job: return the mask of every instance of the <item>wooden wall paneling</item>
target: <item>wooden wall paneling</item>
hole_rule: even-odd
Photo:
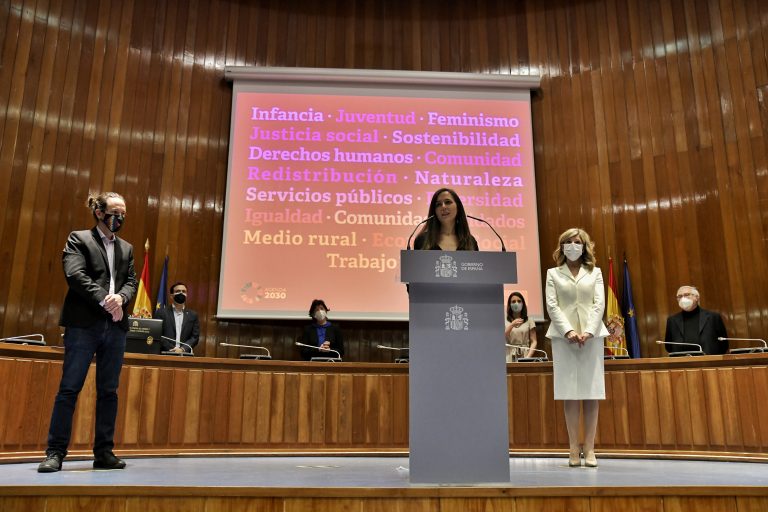
[[[768,507],[768,499],[761,497],[753,497],[737,496],[735,499],[737,512],[758,512]]]
[[[270,435],[271,417],[270,413],[272,406],[272,375],[261,371],[258,375],[258,390],[256,406],[256,442],[260,444],[267,444],[270,440]]]
[[[146,414],[153,416],[154,431],[151,437],[153,444],[161,446],[170,444],[169,439],[173,407],[177,399],[173,394],[174,388],[174,370],[166,368],[159,368],[157,378],[157,390],[155,400],[155,408],[154,412],[146,408]]]
[[[363,437],[366,444],[371,443],[375,444],[379,437],[380,432],[379,430],[381,418],[380,401],[381,403],[381,393],[378,376],[364,375],[364,402],[365,404],[362,415],[364,420],[363,427],[364,432]]]
[[[378,423],[377,427],[378,435],[375,443],[379,446],[390,446],[394,444],[394,424],[396,420],[394,412],[393,376],[381,375],[377,375],[375,378],[377,382],[378,404]]]
[[[186,405],[188,389],[189,375],[189,371],[182,369],[172,369],[172,391],[167,404],[170,412],[168,425],[169,433],[169,443],[172,445],[184,444],[184,434],[186,427]]]
[[[768,445],[768,408],[762,406],[768,398],[768,367],[762,366],[754,368],[752,372],[753,380],[752,384],[754,392],[754,397],[756,406],[756,413],[755,422],[758,433],[760,445],[764,451]]]
[[[155,435],[157,432],[157,421],[155,416],[158,409],[158,403],[157,399],[160,394],[160,374],[161,370],[158,368],[145,368],[144,371],[142,387],[143,391],[141,399],[141,408],[139,414],[139,446],[152,446],[155,442]],[[160,421],[167,416],[160,414]]]
[[[8,278],[0,281],[0,296],[6,312],[7,327],[11,333],[18,334],[23,296],[22,291],[24,279],[24,261],[28,255],[30,239],[28,235],[29,210],[25,208],[25,198],[28,204],[33,201],[39,170],[35,168],[34,154],[40,147],[39,141],[35,147],[26,148],[35,133],[33,120],[26,112],[34,112],[39,89],[38,85],[41,74],[41,67],[34,64],[35,60],[40,60],[43,52],[45,31],[38,26],[40,19],[44,19],[47,5],[24,5],[24,17],[19,27],[17,53],[12,69],[13,76],[28,78],[12,82],[7,111],[11,114],[6,119],[0,156],[0,168],[8,178],[9,189],[0,189],[6,199],[4,216],[9,230],[6,234],[1,231],[3,247],[9,252]],[[27,226],[27,230],[20,229],[23,225]]]
[[[350,397],[352,404],[352,414],[350,419],[351,433],[351,442],[355,445],[359,445],[364,443],[366,439],[366,400],[365,375],[360,375],[356,374],[351,376],[351,387]]]
[[[348,445],[353,443],[353,435],[355,424],[355,416],[357,416],[359,410],[355,401],[355,396],[353,390],[355,383],[352,375],[343,374],[338,376],[338,394],[336,400],[338,404],[338,420],[337,427],[339,443]],[[331,416],[330,420],[336,426],[336,421]]]
[[[297,386],[297,437],[296,442],[302,445],[308,445],[311,439],[311,424],[313,399],[312,392],[312,376],[305,374],[299,374]],[[331,390],[332,386],[330,381],[337,376],[328,376],[328,394],[329,398],[328,403],[329,408],[338,406],[335,399],[336,395]],[[330,441],[333,433],[326,428],[326,442]]]
[[[759,420],[757,410],[762,404],[755,401],[757,397],[754,388],[753,369],[735,369],[734,372],[736,395],[737,399],[736,403],[730,404],[730,407],[739,409],[737,412],[739,417],[744,449],[746,451],[760,451],[761,444],[759,437]]]
[[[237,407],[237,397],[231,394],[235,373],[227,371],[217,371],[211,375],[212,386],[214,387],[214,393],[212,395],[214,402],[213,406],[209,409],[212,417],[206,418],[208,424],[212,426],[212,430],[210,439],[216,444],[226,443],[229,438],[230,426],[234,420],[239,425],[238,417],[232,418],[233,409]]]
[[[204,379],[204,372],[197,370],[190,370],[187,375],[186,388],[181,396],[184,402],[184,417],[182,442],[186,445],[191,444],[196,444],[202,441],[200,434],[201,412],[205,407],[210,405],[209,401],[203,402],[203,395],[209,388],[203,387]]]
[[[46,396],[47,388],[46,384],[49,364],[37,361],[31,361],[27,381],[21,381],[17,380],[10,384],[11,389],[16,391],[16,401],[20,398],[19,393],[23,399],[22,403],[27,404],[22,413],[15,411],[18,416],[22,416],[21,446],[26,448],[33,449],[39,445],[41,439],[47,439],[47,430],[41,433],[40,426],[47,423],[51,412],[45,402],[33,398],[39,396]]]
[[[258,398],[259,374],[255,372],[244,372],[243,389],[242,424],[242,435],[241,440],[243,444],[251,445],[255,444],[257,428],[257,410]]]
[[[678,436],[676,420],[676,412],[675,407],[678,403],[675,399],[675,394],[681,392],[672,385],[670,371],[662,371],[655,374],[658,404],[658,414],[660,422],[660,440],[663,448],[674,449],[678,441]]]
[[[659,404],[655,374],[651,372],[640,372],[640,395],[646,447],[650,448],[659,447],[661,444],[661,429],[659,413],[657,406]]]
[[[122,419],[121,442],[129,446],[136,446],[139,440],[140,418],[142,406],[143,394],[144,368],[138,367],[127,367],[121,373],[121,380],[126,381],[126,385],[122,386],[125,391],[125,396],[120,396],[119,404],[119,408],[122,413]]]
[[[228,414],[227,431],[226,442],[232,444],[238,444],[242,442],[243,434],[244,394],[245,372],[234,372],[231,376],[228,400],[229,407]]]
[[[311,415],[309,438],[310,443],[315,444],[321,444],[325,442],[329,434],[333,435],[334,430],[333,425],[334,420],[333,415],[329,413],[328,409],[333,408],[332,403],[334,401],[333,388],[329,385],[327,376],[319,374],[315,374],[311,376]]]
[[[539,398],[543,415],[542,417],[543,443],[547,446],[551,447],[567,443],[567,431],[560,432],[560,427],[564,428],[564,416],[562,416],[562,404],[558,401],[553,400],[553,381],[551,377],[545,373],[538,374]]]
[[[408,379],[408,375],[398,375],[393,377],[393,415],[394,419],[393,436],[393,442],[396,446],[403,447],[408,445],[409,441],[408,424],[409,426],[409,406]]]
[[[524,382],[526,387],[522,391],[526,396],[531,398],[527,402],[527,408],[526,427],[529,433],[528,442],[532,444],[542,445],[544,438],[544,428],[545,424],[543,420],[544,417],[542,404],[540,398],[539,386],[540,382],[539,375],[536,374],[526,375]]]
[[[684,371],[688,396],[689,421],[691,426],[692,436],[691,440],[693,449],[705,450],[709,448],[709,434],[707,417],[710,413],[707,407],[706,396],[703,375],[701,371],[697,369]]]
[[[612,413],[615,434],[614,445],[624,447],[630,445],[629,419],[628,410],[632,408],[630,405],[632,401],[629,397],[627,386],[627,374],[623,372],[611,372],[606,374],[606,379],[610,378],[610,400],[611,402],[609,406],[613,413]]]
[[[287,373],[285,379],[285,400],[284,417],[285,417],[283,430],[284,442],[288,444],[296,444],[298,439],[299,415],[298,416],[300,402],[299,387],[299,375],[295,373]]]
[[[50,269],[48,254],[42,252],[43,237],[30,236],[35,218],[36,204],[46,204],[50,194],[51,168],[50,161],[58,131],[49,129],[49,124],[56,122],[55,113],[61,96],[51,95],[46,85],[38,85],[35,100],[35,112],[32,118],[32,130],[30,135],[27,171],[18,228],[19,236],[15,251],[20,256],[13,259],[24,262],[26,271],[12,271],[11,281],[22,276],[18,299],[20,304],[18,321],[23,325],[34,326],[32,332],[39,333],[45,331],[45,323],[40,321],[47,316],[35,306],[45,294],[37,294],[46,272],[46,268]],[[58,25],[47,24],[35,28],[36,38],[41,38],[34,60],[39,60],[40,64],[39,84],[49,84],[57,69],[55,57],[59,54],[58,44],[59,30]],[[60,18],[62,7],[60,2],[54,2],[48,9],[47,16]],[[23,255],[19,254],[18,250],[24,251]],[[38,24],[42,17],[38,15]]]
[[[285,373],[271,373],[272,384],[271,405],[269,413],[270,421],[270,435],[269,442],[277,444],[284,442],[283,432],[284,428],[285,389]]]
[[[710,443],[710,447],[725,447],[726,443],[723,408],[726,404],[721,396],[721,389],[719,385],[718,374],[716,369],[704,369],[702,372],[704,383],[705,396],[708,413],[707,418]]]
[[[672,414],[669,418],[674,421],[675,443],[681,449],[690,449],[693,441],[693,436],[691,420],[691,395],[688,388],[688,383],[685,370],[677,370],[669,372],[669,382],[671,386],[671,397],[673,405]]]
[[[615,510],[620,510],[628,512],[665,512],[664,504],[664,498],[656,496],[628,496],[624,497],[597,497],[590,499],[590,512],[609,512]]]
[[[727,497],[699,497],[677,496],[668,496],[664,498],[664,512],[691,511],[693,510],[703,512],[737,512],[736,497],[731,496]]]
[[[124,512],[206,512],[206,501],[210,498],[202,497],[192,497],[174,496],[170,497],[146,496],[130,496],[122,499],[122,506],[117,509]]]
[[[513,375],[507,375],[508,382],[511,382],[511,390],[509,395],[510,419],[510,444],[514,446],[517,445],[527,445],[529,442],[527,424],[528,398],[526,392],[527,388],[525,375]]]
[[[742,451],[744,442],[743,434],[738,415],[738,394],[736,386],[735,370],[731,368],[721,368],[717,370],[718,382],[723,402],[722,406],[725,431],[725,437],[727,445],[733,449]]]
[[[626,384],[626,394],[625,399],[627,403],[626,408],[626,412],[629,444],[635,446],[641,446],[645,444],[646,437],[644,428],[643,407],[641,379],[641,373],[636,371],[628,371],[625,376]]]

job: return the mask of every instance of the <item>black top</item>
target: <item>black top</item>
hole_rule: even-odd
[[[426,242],[426,235],[423,231],[415,238],[414,243],[414,250],[424,250],[424,246]],[[479,247],[476,239],[472,236],[471,236],[473,247],[474,248],[470,250],[479,251]],[[431,250],[443,250],[438,246]]]

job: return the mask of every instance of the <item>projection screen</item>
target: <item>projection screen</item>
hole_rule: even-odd
[[[311,300],[322,297],[331,309],[330,318],[361,320],[408,320],[408,295],[400,280],[399,253],[416,225],[426,218],[431,195],[443,186],[457,191],[468,214],[493,224],[509,250],[517,253],[519,283],[505,289],[522,291],[527,299],[530,317],[541,320],[543,312],[529,89],[538,88],[539,78],[452,73],[289,68],[227,67],[226,78],[234,82],[217,317],[226,318],[306,319]],[[501,244],[487,225],[470,220],[470,227],[482,251],[500,251]]]

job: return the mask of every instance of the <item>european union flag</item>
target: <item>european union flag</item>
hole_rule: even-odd
[[[158,294],[156,304],[156,310],[166,307],[167,287],[168,267],[169,257],[170,256],[166,255],[162,272],[162,274],[158,290]]]
[[[625,257],[624,262],[624,281],[622,303],[622,312],[624,317],[625,333],[627,346],[629,353],[632,358],[640,358],[641,356],[639,335],[637,325],[635,309],[634,305],[630,275],[627,261]]]

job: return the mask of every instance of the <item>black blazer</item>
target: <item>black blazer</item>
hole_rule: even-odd
[[[111,319],[111,315],[99,304],[109,293],[110,274],[106,250],[96,227],[90,230],[74,231],[70,233],[63,252],[63,269],[69,288],[62,308],[59,325],[66,327],[87,328],[104,319]],[[114,256],[115,272],[115,292],[123,296],[123,318],[119,323],[120,327],[127,331],[128,327],[128,305],[136,294],[137,285],[132,248],[131,244],[115,236]]]
[[[200,327],[197,313],[189,308],[185,308],[182,323],[180,340],[194,348],[198,344],[200,333]],[[154,318],[163,320],[162,336],[176,340],[176,324],[172,305],[167,307],[156,310],[153,315]],[[175,343],[161,338],[161,346],[162,350],[167,351],[176,346]],[[190,352],[189,347],[181,345],[185,352]]]
[[[327,327],[326,334],[326,340],[330,341],[330,348],[338,352],[342,357],[344,354],[344,348],[342,331],[337,324],[332,323]],[[302,342],[306,344],[319,347],[319,340],[316,328],[316,324],[314,323],[305,326],[302,339]],[[309,360],[313,357],[334,357],[337,355],[332,352],[328,352],[304,347],[301,347],[301,355],[304,360]]]
[[[704,352],[709,355],[723,354],[727,352],[729,347],[728,341],[718,341],[717,337],[727,337],[727,332],[724,323],[720,314],[716,312],[710,311],[700,308],[699,321],[699,332],[698,339],[688,340],[683,339],[683,318],[682,311],[667,318],[665,334],[665,342],[678,342],[682,343],[691,342],[701,345]],[[696,346],[664,345],[668,352],[675,352],[692,350],[696,350]]]

